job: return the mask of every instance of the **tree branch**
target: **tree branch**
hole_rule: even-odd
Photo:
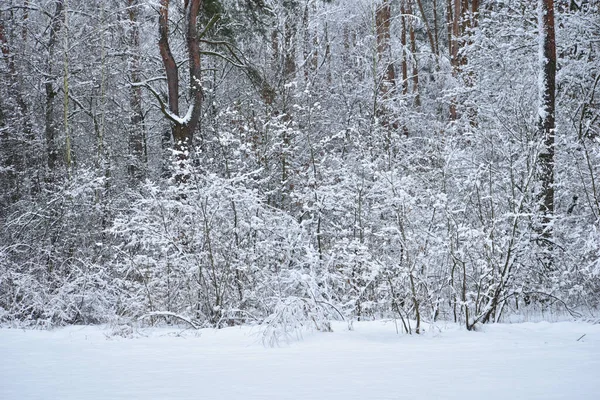
[[[166,118],[173,123],[178,124],[180,123],[179,119],[174,116],[168,109],[167,106],[163,100],[160,95],[151,85],[146,82],[142,82],[138,83],[133,83],[129,85],[132,87],[144,87],[150,91],[159,103],[161,111]]]

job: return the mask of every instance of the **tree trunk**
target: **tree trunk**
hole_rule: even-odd
[[[179,115],[179,86],[178,67],[170,49],[168,34],[169,34],[169,0],[161,0],[159,15],[159,48],[166,74],[168,91],[168,103],[170,111],[175,115]]]
[[[475,29],[478,25],[479,5],[479,0],[472,0],[471,7],[471,26]]]
[[[556,52],[554,17],[554,0],[539,0],[538,6],[540,19],[539,24],[540,36],[542,79],[540,87],[540,98],[538,129],[539,134],[543,141],[543,147],[539,159],[539,178],[541,182],[540,205],[540,210],[542,214],[542,236],[549,245],[552,234],[552,227],[551,223],[554,213],[554,186],[555,120]]]
[[[312,32],[309,25],[309,19],[310,15],[308,1],[304,10],[302,22],[303,42],[303,61],[305,82],[309,82],[316,72],[318,67],[318,41],[316,32]]]
[[[58,159],[58,147],[56,141],[56,122],[54,119],[54,99],[57,93],[54,84],[53,60],[57,37],[61,28],[63,23],[64,3],[62,0],[57,0],[56,5],[55,12],[50,26],[49,39],[47,46],[48,52],[46,77],[45,78],[45,94],[46,98],[45,119],[45,132],[48,174],[48,180],[52,182]]]
[[[466,71],[466,67],[468,60],[463,51],[470,41],[465,35],[471,35],[471,29],[478,26],[479,0],[453,0],[448,0],[448,19],[450,24],[449,29],[450,53],[451,64],[454,77],[462,83],[465,87],[470,88],[474,86],[475,77],[471,71]],[[461,113],[458,109],[458,101],[455,97],[450,104],[450,120],[454,121],[460,118]],[[477,126],[477,112],[476,108],[470,107],[467,112],[471,126]]]
[[[435,49],[435,53],[438,57],[439,55],[439,34],[437,10],[437,0],[433,0],[433,19],[434,27]]]
[[[7,165],[11,168],[9,175],[12,187],[15,189],[12,196],[14,202],[18,199],[22,191],[22,184],[23,180],[21,176],[26,168],[31,152],[29,147],[34,139],[33,134],[28,105],[23,95],[23,89],[19,77],[19,72],[15,63],[15,54],[12,52],[8,42],[8,36],[5,30],[4,21],[0,18],[0,57],[4,58],[7,68],[9,84],[8,92],[11,92],[16,104],[16,112],[13,116],[15,121],[21,128],[18,132],[7,130],[4,138],[10,149],[8,153]]]
[[[415,35],[414,22],[415,18],[413,17],[410,22],[409,29],[409,34],[411,46],[410,45],[413,64],[412,80],[413,84],[412,90],[414,97],[414,105],[419,108],[421,104],[419,90],[419,79],[418,64],[416,54],[416,40]],[[409,14],[414,16],[412,4],[412,0],[408,0],[408,8]]]
[[[458,24],[454,25],[456,21],[453,9],[453,0],[446,0],[446,14],[447,36],[448,48],[453,74],[455,74],[457,61],[457,41],[455,31],[458,32]],[[449,108],[449,117],[451,121],[455,121],[458,116],[457,114],[456,99],[452,99]],[[456,5],[459,0],[454,0],[454,5]]]
[[[144,115],[142,107],[142,97],[141,86],[135,85],[131,87],[130,100],[130,119],[129,150],[130,162],[128,166],[128,170],[130,177],[137,181],[141,180],[144,174],[146,161],[146,156]],[[129,35],[131,56],[130,63],[130,73],[132,83],[137,84],[141,83],[141,71],[139,25],[139,15],[140,7],[139,0],[128,0],[128,15],[130,27]]]
[[[377,7],[376,14],[377,50],[379,62],[384,61],[386,65],[381,87],[381,92],[385,97],[395,85],[395,72],[393,63],[387,60],[387,56],[390,51],[390,35],[391,13],[390,3],[389,0],[385,0]]]
[[[63,116],[63,120],[65,135],[65,161],[68,177],[71,178],[72,157],[71,138],[69,130],[69,50],[69,32],[67,2],[68,1],[64,0],[64,18],[63,41]]]
[[[197,18],[202,0],[184,0],[186,41],[188,54],[189,72],[190,78],[189,87],[191,98],[191,103],[187,112],[184,117],[180,117],[179,106],[179,83],[178,68],[171,51],[169,43],[169,0],[161,0],[159,16],[159,48],[167,78],[168,96],[168,104],[169,110],[162,109],[170,123],[179,169],[175,176],[178,182],[185,182],[188,178],[188,174],[184,171],[191,152],[193,136],[199,121],[203,97],[201,82],[201,72],[199,42],[197,28]]]
[[[436,49],[436,47],[433,35],[429,25],[428,19],[427,18],[422,4],[422,0],[416,0],[425,28],[429,42],[432,53],[433,54],[437,54]]]
[[[18,81],[18,72],[15,65],[14,56],[10,49],[4,29],[3,21],[0,20],[0,50],[7,63],[8,71],[10,75],[11,82],[14,87],[14,92],[17,105],[23,119],[23,127],[25,135],[28,139],[31,139],[31,135],[32,129],[30,121],[27,117],[28,111],[28,106],[23,97],[23,91],[22,91]]]
[[[402,24],[401,31],[402,57],[401,57],[402,87],[402,94],[406,95],[408,92],[408,81],[407,52],[407,20],[406,16],[407,12],[405,5],[405,0],[402,0],[401,7],[401,20]]]
[[[185,0],[186,7],[187,25],[187,34],[186,39],[188,50],[188,56],[190,80],[190,93],[193,103],[191,117],[187,125],[188,132],[187,133],[189,143],[191,144],[193,136],[199,121],[203,96],[201,80],[201,65],[199,43],[197,28],[197,19],[202,0]]]
[[[286,17],[284,39],[284,62],[283,71],[286,82],[289,82],[295,76],[296,70],[296,38],[297,26],[295,20],[294,22],[295,17],[293,14],[295,10],[291,10]]]

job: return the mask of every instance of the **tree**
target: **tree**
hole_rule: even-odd
[[[2,136],[5,142],[4,146],[9,149],[6,163],[6,167],[9,179],[9,187],[13,201],[19,199],[22,193],[27,191],[22,182],[26,177],[23,172],[27,164],[28,158],[31,154],[31,148],[33,144],[33,128],[31,122],[29,108],[18,69],[14,50],[9,42],[8,30],[5,26],[4,15],[0,13],[0,54],[3,59],[3,63],[6,68],[6,93],[12,106],[7,113],[6,119],[14,124],[13,129],[5,128]],[[0,103],[0,107],[6,107],[6,105]]]
[[[190,94],[190,99],[187,112],[183,115],[180,114],[180,105],[181,91],[178,65],[174,58],[171,49],[169,35],[169,0],[161,0],[160,4],[158,21],[159,29],[159,50],[166,75],[168,92],[168,100],[166,105],[157,91],[152,88],[149,83],[137,84],[133,82],[133,86],[143,85],[149,88],[159,103],[162,112],[171,125],[171,131],[179,169],[175,175],[177,182],[183,182],[187,180],[188,176],[184,171],[192,149],[193,137],[200,118],[203,97],[199,41],[197,26],[198,14],[202,4],[202,0],[184,0],[184,27],[189,69],[188,89]]]
[[[392,20],[390,0],[385,0],[377,5],[375,12],[376,46],[377,52],[377,64],[381,64],[383,68],[383,72],[381,77],[378,75],[374,77],[376,86],[375,91],[375,115],[380,119],[382,126],[395,128],[399,127],[397,122],[391,122],[390,112],[385,102],[391,98],[396,86],[396,74],[391,55],[391,24]],[[404,87],[406,87],[406,72],[406,63],[403,56],[402,70]],[[382,104],[377,104],[379,96]]]
[[[421,330],[420,322],[450,318],[470,329],[528,308],[570,310],[572,306],[598,307],[600,177],[600,48],[597,1],[550,1],[404,0],[202,0],[145,2],[137,0],[7,0],[0,4],[0,184],[0,288],[0,320],[49,325],[134,318],[183,317],[195,326],[220,326],[251,321],[265,324],[275,335],[310,324],[325,330],[323,319],[400,318],[406,333]],[[449,31],[441,22],[445,8]]]
[[[384,97],[395,87],[395,69],[393,63],[389,61],[390,51],[390,40],[391,36],[390,32],[391,22],[391,8],[389,0],[385,0],[377,6],[375,20],[376,30],[377,52],[378,61],[384,63],[384,72],[380,88],[381,91]]]
[[[479,15],[479,0],[447,0],[448,29],[450,57],[454,77],[463,81],[464,86],[471,88],[474,84],[474,78],[472,72],[466,70],[468,59],[465,53],[467,45],[471,44],[471,40],[472,30],[477,28]],[[454,121],[460,118],[460,111],[458,102],[455,98],[450,105],[450,120]],[[475,116],[476,112],[472,107],[466,111],[472,126],[476,125]]]
[[[144,114],[142,106],[142,94],[140,85],[141,81],[140,30],[139,26],[140,22],[139,18],[141,6],[139,0],[127,0],[129,25],[130,65],[130,72],[132,84],[130,98],[131,115],[130,120],[129,150],[131,159],[130,164],[128,167],[129,173],[134,179],[138,180],[144,175],[146,160],[146,140],[144,118]]]
[[[539,0],[538,4],[539,10],[539,15],[541,71],[539,116],[538,125],[539,135],[542,140],[542,149],[539,156],[539,177],[541,185],[540,198],[540,210],[542,217],[541,235],[549,251],[552,249],[551,243],[553,230],[552,223],[554,212],[554,173],[555,135],[555,111],[556,71],[556,45],[554,19],[554,0]]]

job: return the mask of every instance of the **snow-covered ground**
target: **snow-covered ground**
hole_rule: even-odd
[[[131,340],[111,335],[111,329],[98,327],[72,327],[50,331],[26,331],[14,329],[0,329],[0,400],[41,399],[45,400],[152,399],[268,400],[303,399],[343,400],[424,399],[500,399],[505,400],[600,399],[600,325],[570,322],[552,323],[526,323],[485,326],[478,332],[467,332],[453,325],[434,327],[421,336],[398,335],[393,322],[354,323],[355,331],[348,331],[342,324],[334,325],[334,333],[307,332],[301,340],[271,348],[263,346],[256,328],[233,328],[195,332],[157,329],[145,330]]]

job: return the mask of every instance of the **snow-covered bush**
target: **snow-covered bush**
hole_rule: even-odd
[[[243,323],[258,323],[273,313],[280,313],[280,303],[290,296],[295,296],[312,302],[314,308],[317,285],[311,282],[315,279],[314,269],[318,260],[310,246],[304,239],[302,228],[297,221],[279,210],[264,204],[255,190],[246,188],[241,179],[226,179],[212,176],[196,176],[187,184],[162,188],[149,182],[144,185],[139,193],[131,194],[132,207],[117,217],[109,232],[116,237],[115,257],[111,264],[118,277],[121,313],[139,317],[150,312],[172,312],[190,318],[199,325],[220,326]]]
[[[5,225],[6,232],[2,237],[6,244],[0,252],[0,305],[3,321],[21,321],[26,324],[48,326],[72,323],[97,323],[111,318],[114,298],[114,288],[110,286],[111,278],[110,270],[101,265],[106,243],[102,225],[110,218],[99,199],[104,189],[104,180],[82,170],[60,189],[31,200],[23,200],[12,207]]]

